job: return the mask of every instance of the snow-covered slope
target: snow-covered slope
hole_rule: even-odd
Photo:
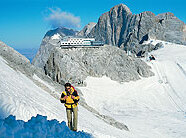
[[[186,70],[186,46],[184,46],[163,42],[164,46],[165,47],[151,53],[156,57],[156,60],[151,62],[145,60],[152,68],[152,70],[155,74],[155,76],[148,78],[143,78],[140,80],[133,82],[125,83],[121,84],[110,79],[106,77],[98,78],[88,77],[86,81],[87,83],[87,87],[79,87],[83,93],[85,99],[88,104],[103,114],[109,115],[121,122],[125,122],[128,126],[133,137],[140,138],[182,138],[186,137]],[[161,42],[159,41],[152,40],[148,42],[154,43]]]
[[[22,72],[18,69],[13,67],[11,62],[4,58],[4,55],[0,55],[0,119],[8,116],[9,115],[15,115],[18,120],[28,121],[32,116],[36,116],[38,114],[45,116],[49,119],[56,119],[61,122],[62,121],[67,122],[66,117],[66,111],[64,105],[60,103],[59,98],[59,91],[56,91],[56,94],[48,93],[55,90],[54,86],[52,85],[35,74],[32,76],[27,76],[26,72]],[[79,109],[79,119],[78,130],[87,132],[91,134],[96,137],[121,137],[129,134],[126,130],[121,130],[110,125],[82,106],[80,104]],[[4,48],[9,49],[6,45]],[[0,134],[4,133],[0,130]],[[58,97],[55,96],[58,95]]]
[[[142,78],[141,80],[121,84],[106,77],[98,78],[88,77],[86,81],[87,83],[87,87],[79,87],[87,104],[97,110],[101,114],[107,115],[112,117],[116,120],[127,125],[130,131],[121,130],[115,127],[111,124],[106,123],[99,117],[97,117],[98,114],[93,113],[88,110],[82,105],[79,106],[79,121],[78,128],[93,135],[93,136],[102,138],[107,137],[113,137],[120,138],[124,137],[131,138],[184,138],[186,135],[186,87],[186,47],[184,46],[163,42],[165,47],[153,52],[156,58],[156,61],[151,62],[144,60],[151,66],[155,76],[148,78]],[[4,118],[11,114],[16,116],[16,118],[26,121],[38,114],[47,116],[48,119],[56,119],[59,121],[66,121],[66,115],[64,106],[55,98],[45,90],[38,86],[33,80],[35,80],[52,91],[55,91],[54,87],[35,74],[32,79],[21,72],[15,69],[0,55],[0,118]],[[153,41],[153,43],[157,43],[159,41]]]
[[[58,34],[54,34],[51,38],[52,39],[61,39],[61,36],[57,33]]]
[[[48,93],[36,85],[33,81],[28,78],[23,74],[14,70],[6,64],[9,64],[0,56],[0,109],[0,114],[1,114],[0,118],[6,117],[11,114],[16,116],[16,119],[24,120],[25,121],[29,120],[32,116],[36,116],[38,114],[42,115],[47,116],[48,119],[56,119],[61,122],[62,120],[67,122],[66,117],[66,111],[63,105],[59,100],[53,97]],[[128,132],[122,131],[109,125],[81,106],[79,106],[79,127],[78,125],[79,130],[83,130],[90,133],[96,137],[102,137],[109,136],[120,137]],[[48,88],[53,89],[50,85],[38,78],[38,76],[34,75],[35,79],[40,81],[43,85],[47,85]]]

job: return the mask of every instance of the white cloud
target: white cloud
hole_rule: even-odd
[[[62,10],[60,8],[56,8],[54,9],[50,8],[49,10],[50,12],[45,19],[45,20],[49,22],[49,23],[53,28],[60,27],[75,28],[79,28],[80,26],[80,21],[81,23],[80,17],[77,17],[72,14],[72,13],[60,11]]]

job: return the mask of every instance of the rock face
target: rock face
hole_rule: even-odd
[[[30,64],[30,62],[27,58],[16,51],[12,48],[7,46],[6,44],[1,41],[0,42],[0,54],[3,58],[4,57],[10,62],[15,65],[23,65],[23,66],[27,64]]]
[[[51,53],[49,58],[44,67],[45,73],[50,76],[53,80],[54,80],[60,83],[61,79],[67,82],[67,81],[73,83],[73,84],[84,85],[84,80],[85,80],[87,76],[91,76],[100,77],[105,75],[109,77],[114,80],[121,82],[127,81],[136,80],[140,79],[140,76],[144,77],[148,77],[153,75],[154,74],[150,71],[150,67],[145,64],[142,60],[130,57],[128,57],[124,51],[116,47],[108,46],[104,46],[106,47],[96,48],[87,48],[67,49],[55,48]]]
[[[43,39],[39,50],[36,56],[33,60],[33,64],[38,67],[43,68],[49,57],[50,53],[55,47],[59,47],[59,39],[53,39],[58,37],[60,38],[66,36],[76,36],[93,37],[97,40],[102,41],[106,44],[117,46],[126,51],[130,51],[137,55],[141,51],[148,45],[143,46],[143,42],[150,38],[168,41],[180,44],[186,44],[186,25],[171,13],[160,14],[156,16],[151,12],[145,12],[135,15],[133,15],[129,8],[125,4],[121,4],[114,7],[108,12],[104,13],[99,19],[97,24],[93,23],[89,23],[82,31],[78,32],[71,29],[63,28],[56,28],[58,29],[48,31]]]
[[[91,22],[85,26],[77,35],[80,36],[86,36],[90,33],[92,29],[96,24],[97,23]]]
[[[162,42],[159,43],[155,44],[157,45],[154,45],[150,43],[146,44],[142,44],[136,45],[134,49],[129,49],[129,52],[130,50],[133,54],[134,52],[136,56],[139,57],[147,56],[149,52],[154,51],[152,50],[156,50],[160,48],[164,47]]]
[[[47,37],[51,37],[56,34],[58,34],[62,37],[69,36],[73,36],[77,34],[78,32],[79,31],[75,31],[75,30],[62,27],[61,28],[57,28],[53,30],[49,30],[44,37],[44,38]]]
[[[107,44],[114,45],[125,49],[126,50],[131,47],[134,47],[138,45],[143,43],[143,41],[149,38],[157,39],[186,45],[186,29],[185,24],[171,13],[165,13],[157,15],[157,16],[151,12],[145,12],[135,15],[133,15],[127,6],[123,4],[122,4],[112,7],[110,11],[105,13],[99,18],[98,22],[92,30],[87,36],[91,37],[95,37],[98,40],[103,41]]]
[[[75,36],[77,33],[78,32],[71,29],[63,28],[56,28],[58,29],[48,31],[44,37],[40,46],[40,48],[32,62],[35,66],[42,68],[43,68],[43,67],[48,59],[50,54],[50,50],[51,52],[55,47],[59,47],[60,46],[59,41],[58,39],[52,39],[54,38],[53,36],[57,35],[61,37],[70,36]]]
[[[165,13],[156,15],[149,11],[134,15],[126,5],[121,4],[114,7],[108,12],[104,13],[99,19],[97,24],[91,23],[84,27],[84,29],[78,33],[72,30],[63,29],[59,31],[59,29],[48,32],[45,36],[40,47],[39,51],[33,61],[34,65],[44,70],[47,75],[51,76],[53,80],[61,83],[61,80],[67,81],[71,82],[75,84],[84,84],[84,81],[87,76],[94,76],[99,77],[105,75],[112,79],[120,82],[125,81],[136,80],[140,78],[139,76],[147,77],[153,75],[149,68],[145,63],[138,59],[134,59],[126,56],[125,52],[121,50],[129,51],[136,54],[138,57],[143,56],[145,52],[149,52],[153,50],[156,50],[160,47],[164,46],[160,43],[156,45],[148,44],[144,44],[143,42],[150,39],[157,39],[186,45],[186,25],[171,13]],[[60,49],[59,40],[57,39],[52,39],[58,37],[59,34],[60,37],[76,35],[76,36],[93,37],[99,41],[103,41],[107,44],[113,46],[108,46],[97,49],[84,48],[76,49]],[[54,37],[52,36],[57,35]],[[120,49],[116,48],[119,47]]]
[[[117,45],[122,43],[122,37],[126,33],[125,31],[132,15],[132,14],[128,7],[122,4],[117,6],[116,6],[112,8],[109,12],[104,13],[99,19],[97,24],[96,25],[88,35],[90,37],[94,37],[98,40],[104,41],[107,44],[113,45]]]
[[[58,92],[62,91],[63,88],[64,90],[63,86],[62,86],[57,83],[56,83],[47,76],[45,74],[41,69],[34,66],[35,65],[30,64],[30,62],[27,58],[16,51],[12,48],[8,46],[4,43],[1,40],[0,43],[0,56],[4,58],[2,59],[5,59],[8,65],[15,70],[20,72],[22,73],[32,80],[37,86],[42,88],[43,89],[56,97],[59,95],[53,93],[56,93],[52,91],[48,88],[48,87],[40,83],[33,78],[34,75],[36,75],[43,80],[48,83],[52,86],[54,86],[57,92],[58,90]]]

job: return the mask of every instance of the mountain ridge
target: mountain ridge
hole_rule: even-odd
[[[163,40],[180,44],[185,44],[186,46],[186,34],[184,30],[185,26],[185,24],[171,13],[169,12],[156,15],[150,11],[146,11],[139,14],[132,14],[128,7],[126,11],[127,6],[123,4],[119,4],[119,5],[114,6],[111,10],[105,13],[100,16],[97,24],[96,25],[88,35],[90,37],[94,37],[98,39],[99,40],[103,41],[107,44],[115,45],[116,46],[121,47],[126,50],[126,48],[131,46],[132,44],[134,45],[138,45],[139,43],[145,35],[149,35],[150,38],[155,39]]]

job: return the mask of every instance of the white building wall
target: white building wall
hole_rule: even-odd
[[[91,45],[91,41],[95,41],[95,39],[93,38],[74,38],[68,37],[70,38],[66,38],[61,41],[61,45]]]

